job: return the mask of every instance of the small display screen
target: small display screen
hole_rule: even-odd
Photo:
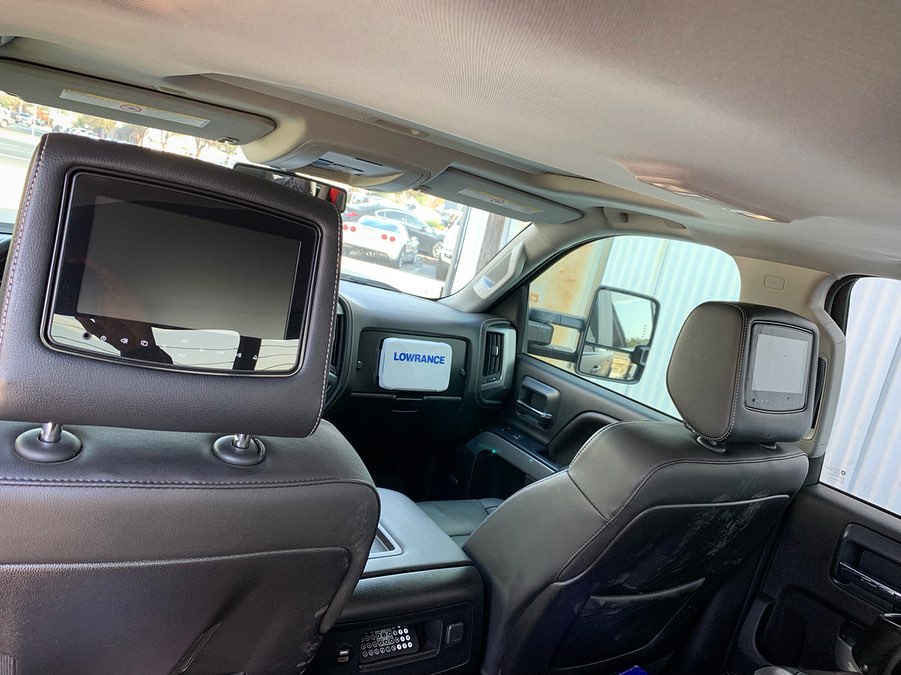
[[[54,346],[102,356],[188,369],[269,372],[292,371],[299,363],[301,331],[311,276],[312,256],[317,240],[315,228],[268,213],[171,188],[84,173],[73,179],[48,334]]]
[[[806,386],[809,345],[808,341],[763,334],[758,337],[755,355],[755,363],[752,375],[752,386],[754,390],[796,394],[802,394]]]
[[[749,407],[767,411],[784,412],[803,409],[807,400],[813,343],[813,336],[810,332],[792,327],[773,324],[755,324],[752,329],[750,369],[746,403]]]

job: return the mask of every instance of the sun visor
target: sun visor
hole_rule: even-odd
[[[258,139],[275,129],[274,122],[264,117],[152,90],[55,69],[9,60],[0,60],[0,80],[3,90],[32,103],[49,106],[212,140],[225,140],[242,145]]]
[[[426,183],[420,189],[452,201],[488,211],[518,220],[543,223],[564,223],[580,218],[583,214],[575,209],[454,169],[448,169]]]

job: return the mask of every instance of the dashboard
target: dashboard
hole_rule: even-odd
[[[414,411],[430,406],[498,408],[505,399],[512,384],[516,337],[515,330],[509,322],[496,316],[465,313],[436,302],[390,290],[343,280],[340,286],[339,301],[326,407],[327,411],[350,400],[378,402],[398,411]],[[385,341],[392,338],[443,343],[450,346],[450,375],[447,387],[439,391],[394,390],[383,387],[379,376],[380,356]]]

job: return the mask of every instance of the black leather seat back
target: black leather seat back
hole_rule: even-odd
[[[803,482],[808,464],[806,455],[794,445],[765,446],[749,440],[745,417],[727,405],[715,427],[732,429],[715,444],[690,429],[693,418],[686,415],[686,424],[659,422],[625,422],[603,428],[585,444],[568,468],[513,495],[478,527],[464,547],[482,571],[489,589],[489,633],[483,672],[584,672],[619,673],[637,663],[653,673],[666,663],[717,588],[750,555],[755,554]],[[732,401],[741,401],[732,389],[745,387],[747,345],[742,343],[753,320],[765,320],[812,330],[812,324],[790,313],[747,305],[731,310],[713,303],[696,309],[676,346],[681,359],[692,359],[713,378],[703,389],[670,383],[672,397],[681,411],[687,396],[700,411],[710,409],[697,401],[726,383]],[[774,420],[777,440],[797,441],[810,427],[810,410],[787,425],[784,418]],[[715,341],[732,333],[737,341],[720,357],[730,362],[717,374]],[[772,430],[760,415],[754,415],[752,432],[769,441]]]
[[[341,434],[320,419],[336,294],[339,236],[338,215],[330,205],[220,167],[117,144],[50,135],[41,140],[17,224],[3,296],[3,326],[0,330],[0,415],[9,420],[0,424],[0,673],[188,673],[297,672],[313,659],[324,632],[335,622],[363,570],[378,521],[378,497],[365,466]],[[212,376],[137,368],[51,351],[40,340],[40,322],[65,178],[77,166],[185,186],[304,219],[320,227],[316,281],[302,368],[285,378]],[[68,462],[28,462],[13,451],[18,436],[51,415],[80,440],[81,452]],[[250,432],[265,445],[265,459],[253,467],[224,463],[212,450],[217,438],[235,432]]]
[[[587,572],[571,582],[546,589],[549,603],[544,607],[539,595],[524,620],[537,619],[550,626],[570,626],[557,638],[558,644],[551,663],[554,668],[565,670],[587,664],[619,673],[634,662],[652,666],[675,650],[717,586],[753,552],[787,505],[789,498],[783,494],[762,499],[713,505],[705,504],[653,507],[632,521]],[[537,644],[524,644],[524,654],[537,648]],[[575,619],[571,607],[583,603]]]

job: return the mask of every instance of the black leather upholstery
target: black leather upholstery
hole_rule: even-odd
[[[184,431],[257,434],[303,438],[314,430],[322,411],[337,298],[340,222],[338,213],[331,204],[238,172],[204,162],[111,142],[59,134],[47,134],[37,146],[14,233],[2,295],[0,327],[0,420],[59,420],[66,423]],[[121,176],[135,176],[185,187],[207,194],[262,207],[313,223],[321,233],[303,362],[298,372],[288,377],[226,376],[215,376],[154,370],[84,358],[48,349],[39,338],[66,174],[75,167],[89,167]]]
[[[32,464],[10,453],[13,440],[29,424],[0,422],[0,536],[0,652],[15,660],[18,673],[170,673],[197,648],[189,673],[296,672],[295,666],[312,658],[324,632],[335,622],[363,569],[378,519],[378,498],[365,467],[341,434],[325,421],[310,438],[299,440],[263,437],[268,454],[264,463],[249,469],[233,467],[218,460],[210,450],[216,435],[82,427],[69,428],[84,444],[78,458],[59,464]]]
[[[736,413],[737,424],[718,448],[698,441],[698,433],[677,422],[621,422],[602,428],[584,444],[567,469],[533,484],[510,497],[478,526],[463,547],[483,574],[489,596],[488,629],[483,674],[551,671],[617,673],[637,664],[658,673],[721,582],[759,547],[803,482],[809,465],[805,453],[788,443],[769,447],[752,442],[730,442],[735,434],[759,433],[762,440],[796,441],[809,427],[809,418],[786,423],[772,414],[749,420]],[[737,346],[722,347],[718,341],[742,340],[748,324],[738,321],[728,330],[683,330],[670,367],[670,385],[676,372],[685,374],[693,383],[678,384],[680,402],[691,396],[702,405],[692,409],[692,421],[705,418],[705,404],[713,406],[744,379],[746,364]],[[726,312],[741,316],[774,316],[791,325],[810,327],[809,322],[783,311],[715,303],[697,308],[693,321],[708,328]],[[707,361],[712,358],[731,362],[731,367]],[[721,411],[709,418],[722,421]]]
[[[477,527],[497,508],[504,502],[500,499],[488,498],[484,499],[460,500],[422,502],[417,505],[457,543],[462,546]]]
[[[331,206],[314,204],[312,198],[199,162],[120,145],[50,135],[40,143],[14,236],[0,327],[0,413],[14,420],[0,424],[0,671],[13,673],[183,673],[298,672],[313,658],[324,634],[338,618],[364,567],[378,520],[379,499],[365,466],[341,434],[319,418],[336,291],[337,217]],[[66,169],[76,166],[102,167],[126,175],[145,175],[303,215],[321,229],[320,276],[315,285],[311,331],[301,372],[290,378],[250,378],[190,375],[136,368],[51,352],[40,340],[40,319]],[[60,463],[30,463],[12,451],[18,434],[49,418],[63,423],[82,443],[76,458]],[[273,432],[260,438],[266,449],[264,462],[248,468],[226,464],[211,451],[216,438],[231,431]],[[156,429],[67,426],[74,421]],[[307,438],[283,438],[291,432]]]

